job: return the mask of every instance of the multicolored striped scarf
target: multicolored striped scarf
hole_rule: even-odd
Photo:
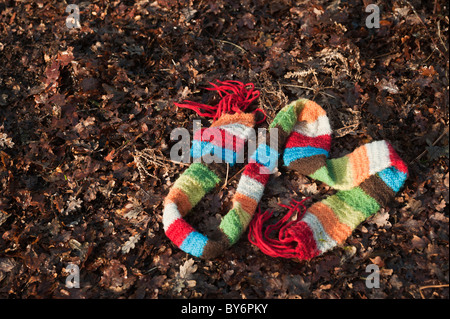
[[[194,256],[209,259],[218,256],[226,249],[235,243],[246,230],[261,198],[268,179],[276,164],[278,153],[272,155],[272,161],[261,161],[266,158],[257,155],[266,150],[262,144],[258,147],[243,172],[232,200],[232,208],[223,218],[216,233],[215,238],[211,238],[195,230],[184,218],[202,199],[205,195],[217,186],[222,184],[226,176],[226,165],[219,163],[224,162],[233,167],[238,157],[244,150],[244,144],[252,134],[253,126],[258,123],[255,118],[257,112],[262,110],[257,109],[251,113],[244,113],[248,106],[258,95],[254,89],[253,84],[245,84],[235,81],[224,81],[214,88],[221,94],[222,100],[214,107],[193,102],[177,105],[195,110],[198,114],[211,117],[215,120],[209,129],[200,130],[195,133],[191,152],[193,159],[200,162],[191,164],[187,170],[178,178],[170,190],[164,202],[163,219],[165,233],[172,242],[182,250]],[[216,162],[207,163],[203,160],[206,155],[217,158]],[[223,137],[216,140],[208,138],[215,135]]]
[[[163,217],[164,230],[169,239],[182,250],[194,256],[209,259],[217,257],[237,241],[250,224],[249,240],[263,252],[274,257],[309,259],[321,254],[344,242],[358,225],[388,203],[401,188],[407,176],[407,167],[387,141],[377,141],[361,146],[346,156],[335,159],[328,159],[332,132],[326,112],[312,100],[300,99],[283,108],[271,124],[265,141],[259,144],[245,167],[232,200],[232,209],[224,216],[214,237],[209,237],[196,230],[183,219],[202,199],[209,192],[223,183],[227,172],[222,160],[233,166],[241,153],[256,122],[255,117],[260,108],[250,113],[243,112],[259,95],[252,85],[234,81],[221,82],[212,89],[218,91],[222,98],[218,105],[210,106],[188,101],[178,106],[192,109],[202,116],[213,117],[214,121],[210,128],[195,133],[191,151],[192,157],[200,162],[194,163],[176,180],[164,202]],[[301,214],[303,202],[293,201],[288,213],[278,222],[263,229],[265,223],[271,216],[270,212],[260,213],[253,217],[270,176],[276,168],[280,153],[287,168],[321,181],[338,190],[336,194],[314,204]],[[202,159],[206,155],[217,157],[217,162],[207,163]],[[206,138],[204,133],[209,130],[211,135],[222,136],[219,140]],[[279,143],[275,146],[267,143],[275,133]],[[278,231],[278,238],[270,238],[273,231]]]
[[[302,202],[293,201],[288,213],[278,223],[268,226],[263,233],[264,224],[271,216],[270,212],[260,213],[254,218],[250,227],[249,240],[269,256],[301,259],[310,259],[323,253],[344,242],[358,225],[387,204],[404,184],[408,173],[407,167],[389,143],[385,141],[376,141],[359,147],[346,156],[334,159],[328,159],[331,145],[331,128],[325,110],[311,100],[299,99],[282,109],[269,127],[278,129],[280,138],[279,143],[285,146],[283,157],[284,165],[291,169],[327,184],[338,191],[334,194],[301,212],[300,207],[304,207]],[[278,232],[278,238],[270,238],[271,232]],[[296,213],[298,218],[292,220]]]

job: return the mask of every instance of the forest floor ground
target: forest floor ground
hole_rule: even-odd
[[[433,298],[449,298],[449,184],[448,161],[449,80],[448,5],[445,1],[377,1],[380,15],[379,29],[366,27],[368,1],[266,1],[262,0],[224,1],[127,0],[79,2],[80,28],[67,28],[66,1],[21,1],[0,2],[0,298]],[[188,255],[170,243],[162,228],[162,201],[185,166],[170,161],[170,131],[182,126],[191,132],[197,113],[173,105],[185,99],[212,104],[216,96],[203,88],[216,79],[253,82],[261,94],[256,104],[267,113],[265,128],[284,105],[302,96],[314,100],[327,111],[334,132],[331,157],[342,156],[362,144],[379,139],[389,140],[409,167],[409,179],[391,204],[359,226],[342,246],[309,261],[300,262],[267,256],[244,237],[216,260],[204,261]],[[266,188],[260,209],[273,209],[277,219],[286,212],[278,204],[308,197],[307,206],[333,193],[327,186],[281,167]],[[215,224],[228,210],[239,179],[237,175],[223,188],[207,195],[190,221],[201,230]],[[368,288],[366,266],[376,264],[380,270],[380,288]],[[72,289],[65,286],[71,263],[79,266],[80,288]],[[140,175],[137,162],[144,164]],[[230,171],[231,177],[242,167]]]

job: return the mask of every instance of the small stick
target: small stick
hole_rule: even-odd
[[[227,169],[225,181],[221,189],[222,190],[226,187],[228,182],[229,168],[229,163],[227,163]]]
[[[231,45],[237,48],[243,52],[246,53],[248,52],[243,48],[240,46],[236,44],[226,40],[214,39],[216,41],[227,44]],[[256,57],[256,55],[252,53],[253,56]]]
[[[437,22],[438,35],[439,39],[440,39],[441,43],[443,46],[446,52],[448,52],[448,48],[446,47],[445,43],[442,38],[441,35],[440,25],[440,21]]]
[[[434,40],[434,39],[430,34],[428,30],[428,28],[424,22],[415,9],[415,7],[407,0],[404,1],[411,7],[411,8],[416,16],[420,21],[421,23],[425,28],[425,30],[428,36],[432,42],[435,48],[436,49],[437,49],[442,56],[445,57],[445,55],[437,45]]]
[[[185,166],[189,166],[190,164],[191,163],[186,163],[173,160],[165,158],[166,157],[156,156],[155,157],[156,159],[161,160],[167,162],[171,162],[178,165]]]
[[[282,86],[293,87],[305,89],[314,91],[318,91],[319,94],[322,94],[329,97],[336,99],[336,97],[327,93],[323,92],[320,91],[321,88],[316,89],[304,86],[291,84],[281,84]]]
[[[245,169],[245,165],[244,167],[230,178],[227,183],[228,183],[235,179],[237,175],[238,175]],[[226,185],[225,185],[221,188],[223,189]],[[228,175],[228,172],[227,173]]]
[[[447,126],[444,131],[432,144],[432,146],[434,146],[449,132],[449,128]],[[414,162],[415,161],[419,160],[421,158],[427,153],[427,149],[425,149],[422,153],[413,160],[410,163],[410,164]]]
[[[419,288],[419,291],[421,295],[422,299],[425,299],[425,297],[422,292],[423,289],[434,288],[440,288],[449,287],[449,284],[442,284],[440,285],[433,285],[423,286]]]

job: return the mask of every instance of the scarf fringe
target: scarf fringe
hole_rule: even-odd
[[[245,84],[239,81],[235,81],[231,80],[223,81],[216,80],[218,84],[210,82],[211,88],[205,88],[210,91],[217,91],[221,98],[222,98],[218,104],[213,106],[208,105],[186,100],[181,103],[173,103],[178,107],[190,109],[194,111],[199,115],[205,117],[213,118],[214,122],[224,114],[234,114],[246,111],[250,104],[256,100],[260,96],[260,92],[256,90],[253,83],[247,83]],[[262,112],[264,118],[256,123],[258,124],[264,122],[266,118],[265,112],[262,109],[258,108],[251,113]]]
[[[301,248],[302,238],[298,238],[301,232],[298,232],[297,229],[306,211],[306,207],[302,203],[309,198],[306,198],[301,201],[292,200],[290,206],[282,204],[279,204],[279,206],[290,209],[288,212],[283,218],[273,225],[268,225],[264,232],[263,230],[265,223],[272,217],[273,212],[266,211],[262,213],[260,207],[258,213],[252,220],[249,226],[249,232],[248,237],[249,241],[260,249],[264,253],[272,257],[293,258],[297,258],[302,255]],[[274,232],[278,232],[278,238],[271,238],[270,235]],[[296,218],[291,220],[294,216],[296,213]]]

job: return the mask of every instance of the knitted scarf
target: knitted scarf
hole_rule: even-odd
[[[189,101],[175,105],[195,110],[199,115],[211,117],[215,120],[209,129],[194,132],[194,139],[191,151],[192,159],[200,161],[192,163],[175,182],[171,188],[164,202],[163,219],[164,230],[168,238],[180,249],[194,256],[209,259],[219,255],[236,242],[247,228],[261,198],[270,174],[273,170],[278,158],[278,153],[269,149],[262,144],[257,148],[243,172],[232,200],[232,208],[223,218],[213,239],[197,231],[183,218],[201,201],[205,194],[211,191],[218,185],[222,185],[226,175],[226,165],[218,163],[224,161],[233,167],[243,150],[244,143],[251,135],[254,125],[258,123],[255,119],[256,112],[263,112],[259,109],[249,113],[245,113],[249,105],[259,96],[259,92],[255,90],[253,84],[245,84],[235,81],[223,81],[217,85],[213,84],[213,89],[219,93],[222,99],[216,106],[210,106]],[[203,159],[205,155],[211,156],[219,160],[208,164]],[[267,149],[272,156],[271,160],[275,159],[275,164],[259,154],[267,154]],[[222,138],[209,138],[212,136],[221,136]]]
[[[376,141],[359,147],[346,156],[334,159],[328,159],[331,143],[331,128],[325,111],[312,100],[300,99],[285,107],[279,112],[270,127],[278,129],[279,145],[285,145],[283,156],[284,165],[291,169],[327,184],[338,191],[333,195],[313,205],[305,210],[303,202],[293,201],[291,206],[282,205],[290,210],[277,224],[267,226],[263,232],[264,224],[273,215],[268,212],[257,214],[251,223],[248,238],[255,245],[264,253],[274,257],[294,258],[302,260],[315,257],[343,243],[357,226],[393,199],[406,180],[408,171],[406,165],[397,154],[392,146],[387,141]],[[270,236],[272,232],[278,232],[277,239]],[[298,218],[292,220],[296,213]],[[303,212],[299,211],[303,207]]]

